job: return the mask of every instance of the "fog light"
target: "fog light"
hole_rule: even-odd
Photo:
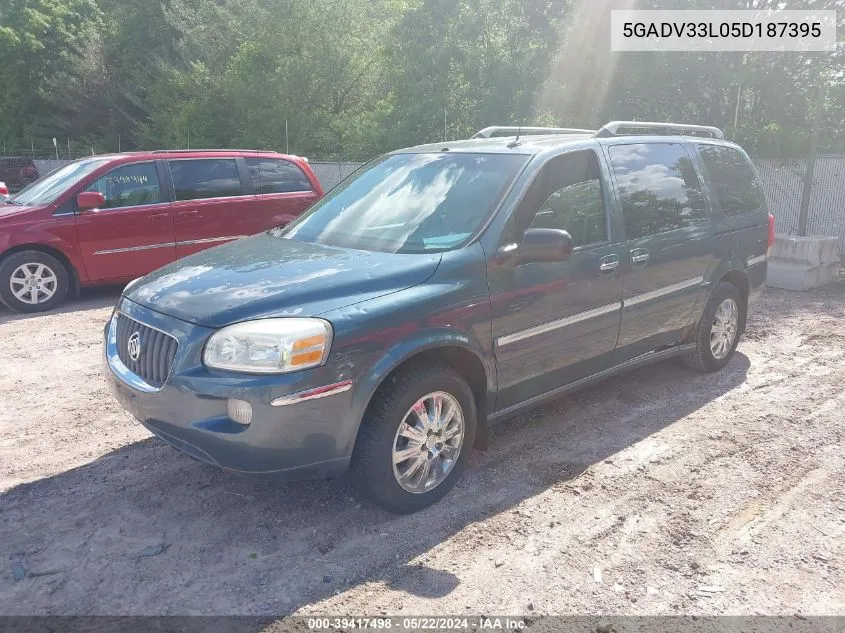
[[[228,399],[228,415],[231,420],[242,425],[248,425],[251,423],[252,413],[252,408],[250,403],[242,400],[234,399]]]

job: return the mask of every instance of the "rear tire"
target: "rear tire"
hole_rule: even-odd
[[[716,287],[706,305],[694,335],[695,350],[681,357],[686,366],[701,372],[714,372],[720,370],[729,362],[737,347],[740,333],[745,322],[745,304],[739,291],[732,283],[720,282]]]
[[[70,288],[70,273],[57,258],[42,251],[28,250],[15,253],[0,261],[0,300],[11,310],[24,313],[31,313],[49,310],[61,303],[66,297]]]
[[[464,378],[446,365],[424,365],[401,371],[380,387],[366,413],[357,437],[350,468],[353,484],[361,494],[385,509],[398,514],[413,513],[435,503],[448,493],[458,480],[466,466],[474,441],[477,424],[477,411],[472,391]]]

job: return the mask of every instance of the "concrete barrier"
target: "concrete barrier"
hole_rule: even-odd
[[[826,285],[834,280],[836,268],[839,262],[838,249],[838,237],[829,237],[786,235],[776,235],[768,261],[767,285],[782,289],[802,291]]]

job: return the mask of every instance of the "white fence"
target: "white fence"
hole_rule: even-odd
[[[348,162],[312,162],[310,164],[322,187],[327,192],[335,186],[341,181],[360,167],[362,163]]]
[[[808,216],[808,234],[820,236],[838,236],[840,255],[845,255],[845,155],[825,155],[816,157]],[[797,233],[803,182],[807,161],[803,159],[768,159],[754,161],[759,172],[771,212],[776,217],[776,232],[787,234]]]

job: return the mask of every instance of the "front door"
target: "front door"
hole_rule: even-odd
[[[696,302],[705,288],[705,277],[712,258],[713,244],[712,227],[708,219],[706,201],[696,169],[688,149],[681,143],[631,143],[608,146],[608,154],[624,220],[627,240],[620,249],[625,269],[622,320],[614,363],[619,363],[663,347],[678,344],[690,320]]]
[[[76,226],[83,259],[90,281],[122,280],[143,275],[175,260],[176,256],[171,208],[166,191],[162,186],[156,160],[122,165],[108,172],[86,187],[84,191],[95,191],[103,194],[105,202],[104,208],[79,211],[76,215]]]
[[[218,157],[214,158],[176,159],[168,160],[174,191],[175,201],[173,205],[174,227],[177,257],[181,258],[207,248],[258,232],[250,212],[250,204],[254,199],[249,184],[242,181],[237,159],[233,157]]]
[[[567,262],[547,263],[521,263],[489,256],[488,271],[493,313],[493,329],[498,381],[497,410],[503,410],[609,367],[619,330],[622,288],[619,245],[614,242],[606,196],[608,177],[596,152],[591,149],[567,153],[550,159],[538,174],[505,231],[502,244],[518,243],[526,228],[556,228],[568,231],[573,238],[574,250]]]

